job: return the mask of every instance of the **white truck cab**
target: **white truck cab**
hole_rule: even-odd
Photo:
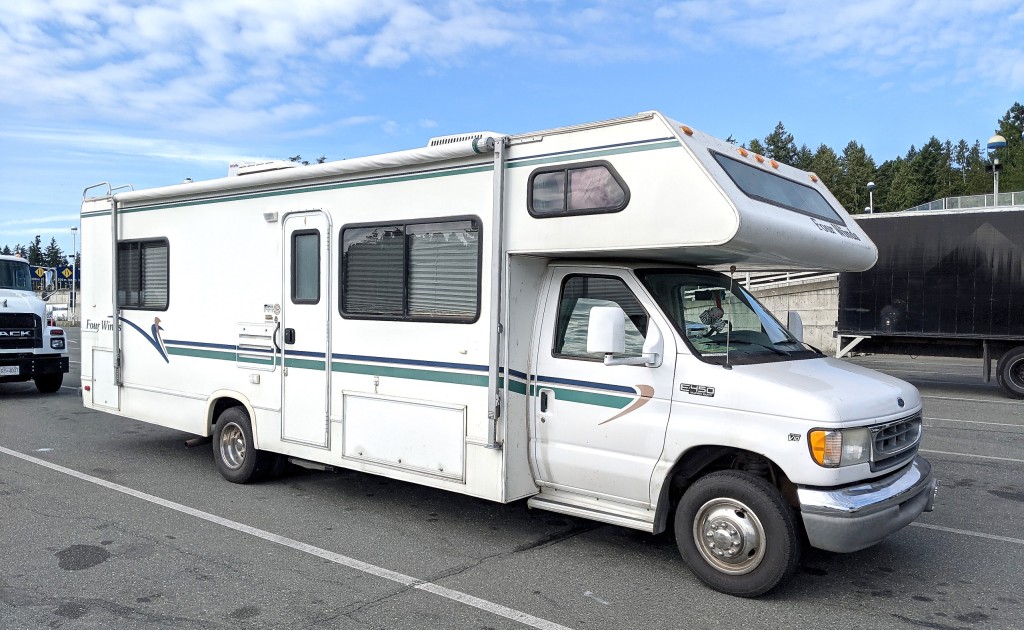
[[[796,314],[785,327],[722,268],[864,270],[874,264],[878,250],[817,177],[714,138],[653,111],[634,116],[518,135],[482,132],[432,139],[426,148],[277,170],[235,168],[225,178],[137,191],[104,183],[86,189],[82,207],[83,263],[82,393],[85,406],[212,438],[214,460],[225,479],[242,484],[271,475],[282,461],[351,469],[501,502],[526,499],[530,506],[655,533],[673,527],[682,556],[701,580],[722,592],[751,597],[768,591],[794,570],[803,544],[846,553],[874,544],[931,508],[936,485],[928,462],[918,456],[923,405],[916,389],[900,380],[829,358],[801,341]],[[203,280],[236,262],[237,246],[259,253],[231,284]]]
[[[45,303],[36,296],[32,289],[30,267],[27,261],[17,256],[0,255],[0,382],[15,382],[33,380],[40,393],[53,393],[59,390],[63,381],[63,375],[69,371],[69,357],[66,337],[62,328],[51,326],[46,313]]]

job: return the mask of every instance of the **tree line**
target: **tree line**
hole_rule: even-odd
[[[941,198],[992,193],[993,177],[987,167],[991,164],[986,150],[977,139],[972,145],[962,138],[956,143],[933,136],[919,148],[912,145],[905,155],[877,164],[861,143],[851,140],[840,153],[823,143],[813,152],[806,144],[797,147],[794,137],[780,121],[772,132],[762,139],[754,139],[743,145],[749,150],[780,162],[817,174],[850,213],[861,213],[869,204],[868,182],[875,182],[874,201],[875,212],[900,211]],[[1000,177],[1000,192],[1024,191],[1024,106],[1016,102],[997,123],[995,132],[1007,139],[1007,146],[998,156],[1003,168]]]
[[[13,248],[5,245],[0,251],[2,255],[17,255],[27,260],[30,265],[55,268],[69,265],[69,258],[58,245],[55,238],[51,238],[50,244],[43,248],[40,235],[36,235],[33,241],[26,245],[17,244]]]

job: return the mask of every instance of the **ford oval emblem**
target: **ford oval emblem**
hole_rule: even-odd
[[[900,397],[897,398],[897,403],[900,408],[904,407],[905,405],[905,401]]]

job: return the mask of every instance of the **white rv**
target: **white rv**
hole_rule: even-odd
[[[83,202],[82,377],[85,406],[212,438],[214,459],[225,478],[242,484],[268,475],[285,459],[377,474],[501,502],[527,498],[530,506],[656,533],[673,523],[681,554],[700,580],[723,592],[752,597],[771,589],[796,567],[804,535],[814,547],[845,553],[870,546],[932,508],[935,484],[929,463],[918,455],[923,404],[914,386],[823,355],[791,332],[728,275],[708,270],[711,265],[863,270],[875,263],[876,248],[815,175],[787,167],[649,111],[637,116],[519,135],[486,132],[434,139],[424,148],[315,165],[234,167],[227,178],[121,193],[104,184]]]

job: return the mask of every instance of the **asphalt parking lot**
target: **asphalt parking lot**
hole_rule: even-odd
[[[741,600],[710,591],[687,571],[671,538],[529,509],[524,502],[502,505],[358,473],[297,471],[274,481],[248,486],[229,485],[216,471],[208,446],[186,448],[187,434],[84,409],[79,398],[77,357],[60,393],[41,397],[32,384],[0,384],[0,628],[771,628],[1024,628],[1024,401],[1009,400],[994,384],[982,384],[978,361],[874,356],[851,359],[914,383],[926,398],[924,453],[942,482],[934,511],[875,547],[848,556],[809,551],[793,579],[760,600]]]

